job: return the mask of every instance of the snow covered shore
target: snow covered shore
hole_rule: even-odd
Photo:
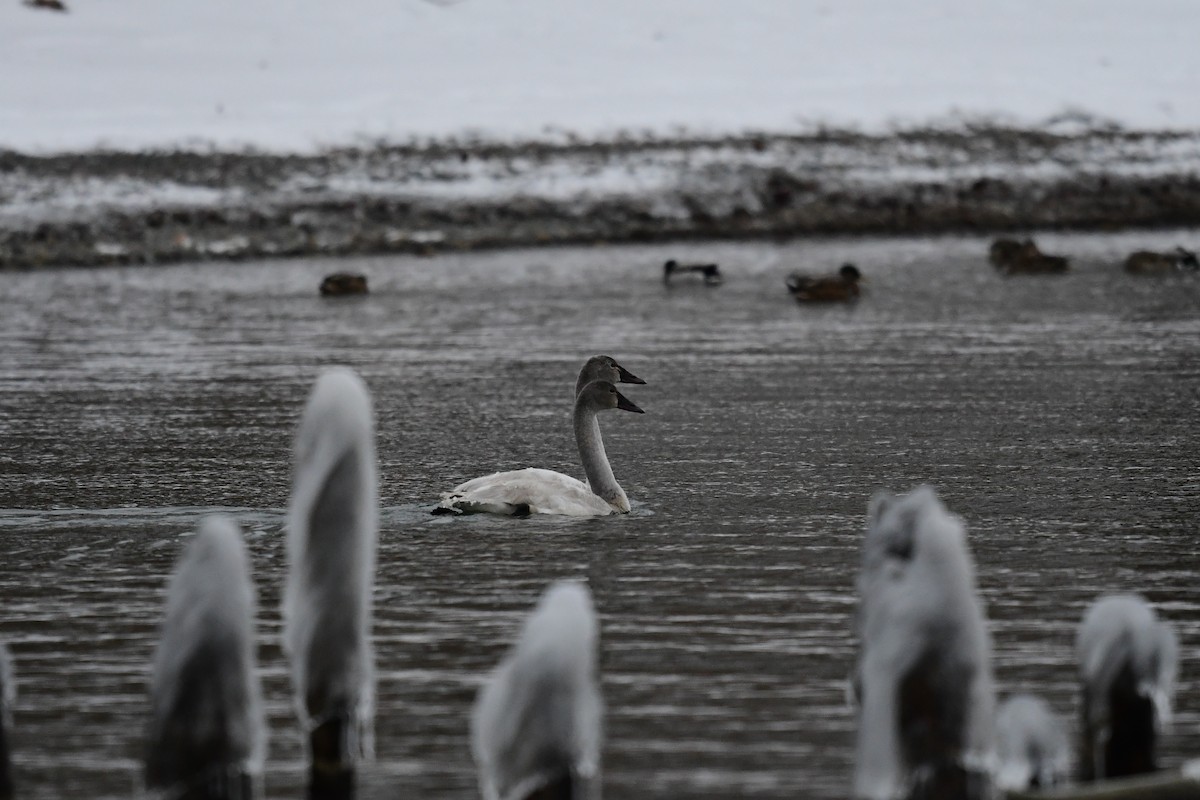
[[[505,144],[445,141],[427,145],[350,148],[305,156],[209,152],[92,153],[43,157],[0,152],[0,268],[386,252],[417,252],[518,245],[846,233],[918,233],[1102,227],[1195,226],[1200,218],[1200,133],[1135,133],[1101,129],[1069,135],[996,128],[912,131],[875,137],[842,131],[800,136],[753,135],[708,139]]]
[[[1200,5],[1186,0],[1074,0],[991,3],[792,0],[674,0],[563,4],[557,0],[361,0],[355,3],[161,3],[154,0],[67,0],[67,14],[0,3],[0,161],[0,267],[119,263],[663,238],[1098,226],[1195,225],[1200,219],[1200,103],[1200,51],[1189,39],[1200,24]]]

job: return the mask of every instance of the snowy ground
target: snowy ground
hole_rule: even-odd
[[[1200,217],[1200,47],[1200,4],[1189,0],[1007,0],[995,3],[792,0],[606,0],[360,0],[354,3],[119,0],[68,0],[69,13],[56,13],[2,0],[0,6],[0,204],[0,267],[410,250],[551,242],[810,233],[1195,224]]]
[[[69,14],[40,11],[6,0],[0,10],[0,146],[28,152],[211,145],[293,151],[372,140],[407,141],[477,132],[497,138],[592,137],[631,132],[724,134],[752,130],[796,133],[821,125],[869,130],[983,116],[1026,127],[1043,125],[1066,112],[1078,112],[1138,129],[1199,129],[1200,5],[1192,0],[1005,0],[1001,2],[854,0],[605,0],[377,0],[244,3],[237,0],[68,0]]]

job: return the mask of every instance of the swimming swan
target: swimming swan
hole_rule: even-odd
[[[357,375],[345,367],[324,371],[313,388],[295,437],[294,481],[288,512],[287,556],[289,571],[283,605],[283,646],[289,658],[297,712],[310,747],[310,797],[351,795],[357,761],[372,754],[374,657],[370,634],[378,520],[377,477],[372,409],[368,391]]]
[[[167,797],[255,797],[256,776],[261,774],[266,734],[260,686],[256,675],[254,630],[255,599],[246,550],[236,523],[229,516],[215,515],[205,517],[170,579],[166,610],[151,676],[151,717],[147,730],[145,758],[145,785]]]
[[[583,584],[573,581],[561,581],[548,588],[525,623],[518,640],[479,692],[471,719],[471,747],[478,767],[481,792],[485,800],[525,800],[559,798],[582,800],[599,796],[599,767],[603,705],[596,679],[597,620],[589,592]]]
[[[537,468],[499,472],[471,480],[442,495],[442,502],[431,513],[489,513],[512,516],[525,516],[536,513],[575,516],[594,516],[629,512],[630,506],[627,496],[616,480],[606,455],[597,418],[599,411],[617,409],[639,413],[645,413],[620,393],[611,381],[603,380],[590,382],[579,392],[574,405],[574,433],[588,484],[559,472]]]

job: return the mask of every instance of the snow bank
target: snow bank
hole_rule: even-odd
[[[1034,125],[1076,109],[1135,128],[1200,128],[1200,105],[1192,101],[1200,78],[1200,51],[1192,40],[1200,24],[1200,5],[1186,0],[1064,0],[1050,4],[1029,0],[967,5],[951,0],[902,5],[880,0],[760,0],[751,4],[711,0],[509,1],[362,0],[355,3],[242,3],[231,0],[166,4],[155,0],[72,0],[67,14],[33,10],[14,1],[0,9],[0,146],[38,152],[106,146],[129,149],[180,145],[302,150],[372,138],[399,140],[480,133],[493,137],[603,136],[621,131],[728,133],[747,130],[790,131],[818,124],[876,128],[983,115]]]

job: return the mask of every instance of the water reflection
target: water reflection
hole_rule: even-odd
[[[378,760],[363,777],[367,796],[475,797],[465,721],[478,681],[496,662],[547,582],[564,577],[588,579],[601,621],[601,671],[606,701],[605,785],[609,797],[844,797],[851,769],[853,715],[844,703],[844,680],[853,660],[853,583],[867,499],[875,489],[934,482],[947,506],[966,518],[995,642],[995,670],[1000,692],[1037,690],[1074,723],[1073,626],[1100,590],[1141,589],[1180,630],[1183,658],[1177,717],[1163,756],[1171,764],[1198,750],[1196,523],[1200,506],[1200,433],[1194,423],[1200,388],[1200,280],[1127,277],[1119,259],[1158,235],[1045,236],[1046,249],[1073,253],[1072,275],[1003,280],[987,264],[983,238],[561,249],[436,257],[18,273],[4,276],[0,340],[0,537],[5,636],[19,670],[17,777],[27,798],[128,796],[137,782],[149,665],[168,573],[201,514],[219,506],[246,528],[259,595],[259,658],[271,731],[268,793],[296,797],[305,771],[278,636],[291,434],[318,368],[338,362],[356,367],[376,396],[383,506],[377,596]],[[647,416],[606,433],[606,450],[635,508],[629,516],[591,520],[436,518],[427,514],[441,489],[488,470],[533,466],[578,472],[567,408],[582,358],[607,351],[649,383],[629,391]],[[798,308],[782,284],[791,269],[826,271],[850,259],[869,277],[857,307]],[[670,256],[720,262],[725,285],[663,287],[660,265]],[[372,296],[331,300],[316,295],[322,274],[345,267],[369,274]],[[479,392],[481,381],[499,381],[507,391]]]

